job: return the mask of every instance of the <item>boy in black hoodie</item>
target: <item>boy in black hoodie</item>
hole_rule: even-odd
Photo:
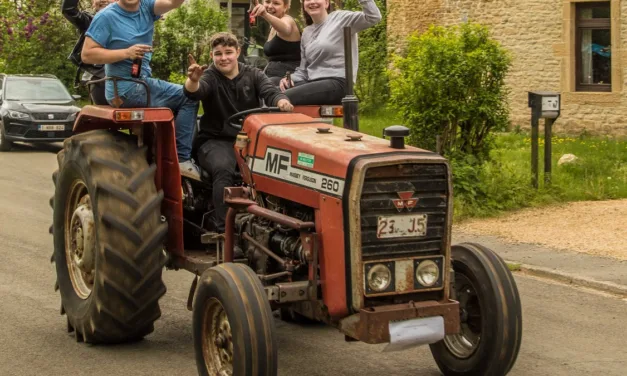
[[[198,65],[190,54],[190,66],[188,70],[188,77],[184,85],[184,93],[191,99],[201,101],[204,113],[200,120],[200,128],[197,140],[198,148],[198,161],[201,166],[212,178],[216,231],[224,233],[225,218],[228,207],[223,201],[224,188],[232,185],[236,166],[236,160],[233,145],[238,131],[226,124],[226,120],[235,113],[246,110],[261,107],[262,98],[268,106],[278,107],[283,111],[292,111],[293,107],[288,99],[268,78],[261,70],[239,63],[240,48],[236,37],[230,33],[218,33],[211,38],[211,54],[213,63],[210,67]]]

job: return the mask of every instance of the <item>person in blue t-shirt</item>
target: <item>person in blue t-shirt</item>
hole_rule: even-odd
[[[152,78],[150,65],[154,30],[154,23],[165,13],[180,6],[185,0],[120,0],[95,15],[87,31],[81,57],[84,62],[90,64],[105,64],[105,72],[107,77],[131,78],[133,60],[138,59],[142,61],[139,79],[144,80],[150,89],[151,107],[168,107],[175,113],[176,144],[181,174],[199,178],[198,168],[191,159],[193,132],[196,122],[199,102],[186,97],[183,91],[183,86]],[[134,107],[146,107],[146,93],[143,85],[129,81],[117,81],[118,95],[122,101],[119,107],[129,108]],[[108,102],[113,105],[114,94],[113,81],[107,80],[105,90],[105,95]]]

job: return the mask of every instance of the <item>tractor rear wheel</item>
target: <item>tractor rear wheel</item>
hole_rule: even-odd
[[[67,314],[68,332],[74,332],[77,340],[92,343],[119,343],[140,339],[154,330],[153,322],[161,316],[158,300],[167,292],[161,278],[166,259],[162,246],[167,232],[167,224],[161,221],[160,209],[163,193],[157,192],[154,181],[155,166],[148,166],[144,149],[139,149],[129,136],[99,130],[80,134],[64,141],[64,150],[58,155],[59,170],[53,174],[55,189],[53,204],[53,223],[54,247],[53,260],[56,264],[57,286],[60,290],[62,305],[61,312]]]
[[[276,376],[278,371],[276,334],[271,309],[262,285],[257,275],[248,267],[242,264],[224,263],[206,270],[200,278],[193,305],[193,337],[198,375],[243,376],[247,375]]]
[[[455,298],[460,302],[460,333],[446,336],[443,340],[431,345],[431,351],[438,366],[444,375],[465,376],[475,375],[494,376],[506,375],[514,365],[520,348],[522,336],[522,321],[521,302],[514,278],[503,260],[494,252],[480,245],[468,243],[452,246],[452,260],[455,276],[454,286]]]

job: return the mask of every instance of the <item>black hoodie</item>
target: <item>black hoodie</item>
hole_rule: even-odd
[[[239,74],[231,80],[225,76],[213,65],[206,69],[199,81],[199,89],[192,94],[184,88],[185,95],[191,99],[201,101],[204,112],[200,120],[200,128],[197,141],[197,146],[209,139],[219,139],[234,140],[238,132],[235,128],[225,123],[228,118],[238,112],[260,107],[262,98],[269,107],[276,107],[280,99],[288,99],[268,78],[261,70],[239,63]]]
[[[95,78],[104,78],[105,76],[104,65],[87,64],[82,62],[81,53],[85,38],[85,33],[88,29],[94,16],[89,13],[84,11],[80,11],[78,7],[79,0],[62,0],[61,9],[63,16],[75,26],[81,35],[74,47],[68,58],[78,67],[77,76],[81,69],[85,70],[95,76]]]

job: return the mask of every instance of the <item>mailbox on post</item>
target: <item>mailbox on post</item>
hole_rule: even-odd
[[[552,126],[556,119],[560,116],[561,104],[561,96],[559,92],[540,91],[528,92],[528,104],[531,109],[531,147],[532,145],[531,156],[532,183],[535,188],[538,188],[538,146],[539,118],[545,118],[545,140],[544,147],[545,151],[544,160],[544,165],[545,183],[550,183],[551,179],[551,148]]]

